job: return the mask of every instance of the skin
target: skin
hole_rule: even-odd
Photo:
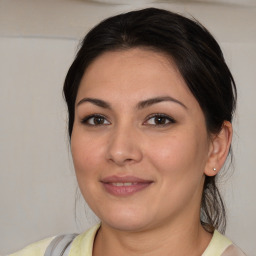
[[[211,135],[207,132],[204,115],[198,103],[187,87],[175,64],[163,55],[149,50],[136,48],[127,50],[105,53],[96,59],[87,69],[81,81],[76,100],[74,125],[71,140],[71,149],[78,183],[83,196],[96,215],[101,219],[102,224],[94,243],[93,255],[148,255],[201,255],[209,243],[212,236],[203,229],[200,223],[200,203],[205,175],[216,175],[226,158],[231,140],[232,130],[230,123],[225,122],[221,131],[218,135]],[[135,193],[125,196],[117,196],[108,192],[102,183],[103,179],[113,175],[120,177],[128,175],[151,181],[150,185]],[[170,97],[170,99],[143,105],[141,102],[158,97]],[[105,105],[87,99],[95,99],[105,101]],[[97,118],[90,116],[96,114],[103,117]],[[154,116],[161,113],[160,119]],[[213,168],[218,169],[214,173]]]

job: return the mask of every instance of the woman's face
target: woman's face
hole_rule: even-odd
[[[149,50],[137,49],[131,49],[122,51],[104,53],[89,66],[83,77],[78,91],[75,109],[75,117],[71,141],[71,147],[78,183],[84,198],[92,209],[101,220],[104,225],[121,230],[144,230],[174,222],[178,220],[184,221],[196,216],[199,218],[200,204],[204,179],[204,172],[207,165],[210,143],[206,128],[204,115],[198,103],[187,87],[175,65],[163,55]]]

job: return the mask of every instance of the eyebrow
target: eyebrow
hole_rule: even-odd
[[[172,97],[168,96],[164,96],[160,97],[157,97],[148,99],[144,101],[140,102],[137,104],[137,108],[140,109],[151,106],[151,105],[162,102],[166,101],[170,101],[176,103],[180,105],[186,109],[187,109],[186,105],[181,102],[178,100]]]
[[[140,102],[136,105],[137,109],[142,109],[153,105],[158,103],[166,101],[170,101],[178,104],[187,109],[186,105],[174,98],[169,96],[161,96],[159,97],[151,98]],[[105,101],[99,99],[93,98],[84,98],[78,102],[77,105],[78,106],[82,104],[83,103],[88,102],[93,104],[102,108],[111,109],[111,105]]]
[[[110,104],[102,100],[93,98],[84,98],[78,102],[77,105],[78,106],[82,104],[82,103],[89,102],[97,106],[104,108],[111,109],[111,108]]]

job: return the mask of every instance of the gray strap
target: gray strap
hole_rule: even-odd
[[[68,256],[69,254],[72,243],[73,242],[70,242],[65,251],[63,254],[63,256]]]
[[[68,255],[71,245],[72,242],[77,235],[78,234],[70,234],[66,235],[61,235],[54,238],[48,246],[45,252],[44,256],[64,256]]]

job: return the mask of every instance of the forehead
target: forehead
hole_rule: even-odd
[[[166,95],[178,98],[181,100],[195,99],[194,97],[188,88],[173,60],[162,53],[146,49],[136,48],[132,49],[119,51],[107,52],[96,58],[86,70],[81,81],[77,97],[77,101],[86,96],[89,97],[98,97],[123,99],[127,98],[139,101],[142,97],[147,98]]]

